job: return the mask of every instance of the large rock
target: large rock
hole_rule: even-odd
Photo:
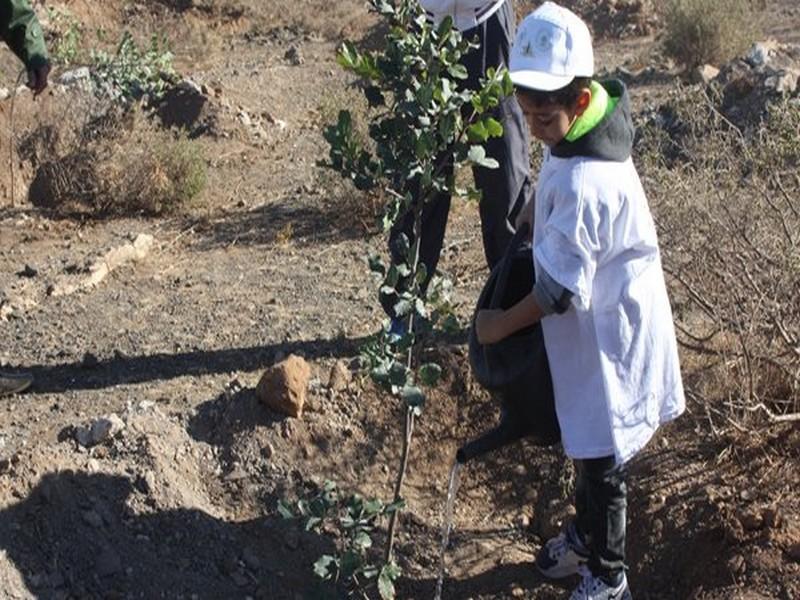
[[[287,359],[267,369],[261,378],[256,388],[256,395],[260,401],[273,410],[292,417],[301,417],[306,397],[306,393],[311,373],[310,365],[302,358],[291,354]]]

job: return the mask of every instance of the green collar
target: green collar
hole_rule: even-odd
[[[604,87],[596,81],[592,81],[590,85],[591,99],[590,104],[581,116],[576,119],[570,128],[565,137],[568,142],[574,142],[586,134],[599,124],[604,118],[614,110],[619,99],[610,96]]]

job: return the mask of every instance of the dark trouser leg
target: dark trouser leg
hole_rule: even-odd
[[[441,193],[436,195],[423,207],[420,253],[420,262],[425,265],[428,275],[426,281],[422,284],[424,293],[437,267],[441,252],[448,218],[451,201],[450,195]],[[405,259],[398,250],[397,241],[401,233],[405,234],[413,245],[414,238],[413,233],[414,218],[413,211],[408,211],[398,225],[390,232],[389,249],[394,263],[404,262]],[[395,295],[381,295],[380,299],[385,312],[391,317],[395,317],[393,308],[398,299]]]
[[[576,460],[576,524],[590,551],[589,568],[594,575],[614,580],[625,569],[625,550],[627,491],[624,466],[616,466],[614,456],[595,459]]]
[[[508,97],[503,100],[496,110],[495,117],[502,123],[504,132],[501,138],[491,138],[486,145],[487,155],[497,161],[500,166],[496,169],[488,169],[480,167],[473,169],[476,186],[482,193],[479,209],[480,213],[485,256],[490,269],[501,260],[514,233],[517,219],[523,209],[530,210],[533,191],[529,171],[530,162],[527,129],[522,112],[515,97]]]
[[[516,229],[517,218],[523,210],[532,210],[533,187],[530,175],[530,140],[524,116],[514,95],[504,99],[492,115],[503,125],[503,135],[499,138],[491,138],[486,145],[486,155],[500,163],[497,169],[474,168],[473,172],[477,189],[481,191],[480,213],[485,256],[490,270],[503,257],[508,244]],[[515,28],[513,5],[507,1],[487,23],[465,33],[465,37],[470,38],[477,36],[481,43],[481,47],[465,56],[464,62],[471,76],[469,85],[475,88],[479,86],[478,79],[491,67],[496,68],[507,65]]]

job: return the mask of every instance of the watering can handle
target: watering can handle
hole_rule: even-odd
[[[497,280],[494,287],[492,297],[488,307],[492,309],[499,308],[510,271],[512,261],[511,259],[516,252],[521,242],[527,234],[529,229],[529,224],[526,222],[520,225],[510,241],[501,264],[501,269],[498,274]]]

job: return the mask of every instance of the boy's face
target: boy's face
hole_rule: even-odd
[[[564,138],[577,117],[585,110],[585,103],[580,100],[572,107],[552,102],[541,104],[533,102],[530,97],[524,93],[518,93],[517,97],[523,113],[530,129],[531,135],[551,147],[556,145]]]

